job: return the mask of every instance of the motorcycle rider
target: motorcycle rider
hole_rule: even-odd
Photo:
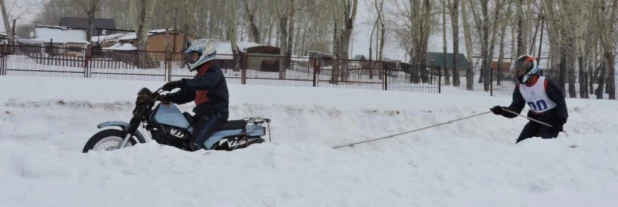
[[[207,41],[197,42],[193,43],[184,53],[190,55],[191,59],[187,64],[189,71],[197,71],[197,74],[191,79],[182,79],[166,83],[161,89],[165,91],[170,91],[177,88],[181,89],[176,92],[166,94],[158,99],[163,103],[173,102],[179,105],[194,101],[196,105],[193,110],[194,114],[194,130],[189,139],[192,152],[201,149],[205,149],[204,144],[211,135],[227,123],[229,115],[229,95],[226,80],[220,67],[211,61],[217,56],[215,42]]]

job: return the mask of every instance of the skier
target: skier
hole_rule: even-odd
[[[191,151],[194,151],[205,148],[204,144],[211,135],[227,123],[229,116],[229,97],[227,83],[220,67],[212,62],[216,55],[215,43],[208,41],[194,43],[183,53],[191,55],[191,59],[187,64],[189,71],[193,71],[197,70],[197,74],[191,79],[183,79],[166,83],[161,89],[165,91],[170,91],[176,88],[180,88],[180,90],[174,93],[168,93],[158,99],[164,104],[171,102],[178,104],[182,104],[194,101],[196,106],[193,110],[195,123],[193,132],[189,140],[190,142]]]
[[[526,104],[530,108],[526,116],[548,124],[554,127],[549,127],[533,121],[528,122],[522,130],[516,142],[517,143],[529,138],[536,137],[540,137],[544,139],[556,138],[563,129],[563,125],[567,122],[568,116],[567,108],[564,94],[560,87],[552,80],[540,75],[540,70],[536,58],[528,55],[524,55],[517,58],[510,70],[516,75],[517,83],[512,96],[513,99],[511,105],[507,107],[501,106],[495,106],[490,109],[494,114],[510,118],[518,117]],[[507,109],[518,114],[511,113],[503,109]]]

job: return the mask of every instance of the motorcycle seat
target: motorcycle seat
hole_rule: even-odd
[[[242,129],[247,125],[247,121],[245,120],[228,120],[227,123],[222,126],[220,130],[229,130]],[[194,118],[190,113],[186,112],[183,113],[183,114],[186,118],[190,124],[190,126],[194,126],[195,122]]]
[[[220,130],[229,130],[242,129],[247,125],[247,121],[245,120],[228,120],[227,123],[222,126]]]

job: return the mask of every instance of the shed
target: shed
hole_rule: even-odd
[[[110,18],[95,18],[93,23],[93,27],[91,31],[91,36],[100,35],[105,35],[117,33],[115,31],[116,27],[115,20]],[[77,29],[88,30],[88,17],[61,17],[59,22],[59,26],[63,26],[72,29]],[[98,29],[96,28],[100,28],[100,34]]]
[[[453,67],[453,60],[454,54],[452,53],[446,53],[446,58],[447,64],[445,67],[443,66],[445,55],[441,52],[428,52],[426,58],[426,62],[428,65],[428,67],[433,67],[438,68],[442,67],[448,69],[446,70],[452,71]],[[457,69],[462,77],[465,74],[468,67],[465,56],[463,53],[459,53],[457,57],[458,57],[457,64]]]

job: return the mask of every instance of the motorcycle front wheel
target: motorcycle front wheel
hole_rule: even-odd
[[[110,151],[115,150],[120,148],[118,147],[122,144],[124,137],[128,134],[125,131],[117,129],[107,129],[100,131],[93,135],[87,142],[84,147],[82,153],[86,153],[91,150],[99,150]],[[129,139],[125,147],[133,146],[137,144],[136,139]]]

